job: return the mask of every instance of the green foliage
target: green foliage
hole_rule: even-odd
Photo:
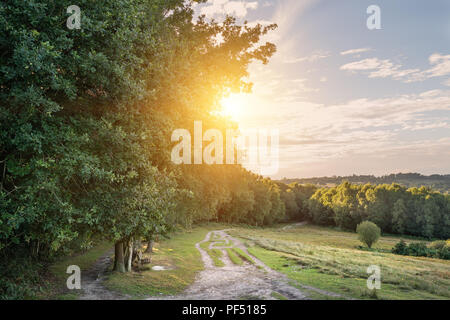
[[[376,185],[396,183],[409,188],[425,186],[444,193],[450,192],[450,174],[444,175],[435,174],[427,176],[417,173],[399,173],[395,174],[391,174],[377,177],[373,175],[360,175],[344,176],[322,177],[295,179],[284,179],[280,181],[287,184],[297,183],[304,184],[313,184],[317,186],[323,187],[331,185],[338,185],[346,181],[356,184],[369,184]]]
[[[181,194],[181,199],[178,203],[178,222],[182,223],[181,219],[187,219],[189,224],[204,221],[220,221],[228,223],[243,223],[256,226],[269,225],[282,220],[285,214],[284,204],[281,198],[281,191],[277,184],[267,178],[261,177],[235,165],[222,165],[194,166],[186,165],[179,168],[181,172],[178,179],[179,187],[189,191]]]
[[[438,240],[431,242],[429,245],[430,248],[437,250],[444,248],[447,246],[448,246],[446,241],[444,240]]]
[[[409,244],[408,249],[408,255],[415,256],[422,256],[424,257],[428,255],[429,253],[426,243],[420,242],[416,243],[413,243]]]
[[[290,189],[286,189],[281,195],[281,197],[284,203],[285,203],[286,213],[287,218],[291,220],[297,216],[298,214],[299,208],[296,201],[295,197],[295,193]]]
[[[437,252],[436,257],[440,259],[450,260],[450,246],[446,246],[446,247],[437,250]]]
[[[450,260],[450,246],[444,241],[436,241],[432,242],[427,246],[425,242],[411,243],[408,245],[402,240],[392,248],[392,253],[403,255],[411,256],[424,257],[429,257],[442,259],[446,260]]]
[[[44,284],[41,277],[40,269],[41,265],[36,265],[36,262],[31,259],[24,250],[20,250],[16,255],[8,260],[4,259],[0,259],[0,300],[12,300],[21,299],[32,296],[37,293]]]
[[[408,255],[408,246],[404,240],[402,239],[393,247],[392,252],[393,253],[401,255]]]
[[[154,185],[159,176],[149,159],[155,153],[148,146],[152,130],[147,116],[140,117],[143,103],[154,96],[147,88],[153,82],[148,76],[151,67],[147,59],[158,52],[163,44],[158,41],[167,25],[164,17],[166,10],[181,5],[181,1],[156,2],[125,0],[120,3],[83,1],[77,4],[83,8],[82,30],[68,30],[62,22],[68,17],[64,10],[72,3],[65,1],[54,2],[42,1],[25,2],[11,0],[2,3],[0,13],[0,45],[2,49],[0,75],[0,97],[2,101],[0,116],[0,160],[2,169],[1,186],[0,247],[13,253],[14,246],[27,244],[35,258],[47,257],[66,250],[70,243],[85,234],[107,231],[110,238],[126,237],[135,231],[130,223],[127,230],[119,228],[112,229],[102,222],[113,223],[124,220],[123,214],[143,216],[140,212],[151,205],[151,197],[158,192]],[[170,199],[163,192],[162,201],[149,215],[160,215],[158,209],[165,206]],[[138,223],[138,228],[148,228],[148,223]],[[161,190],[168,188],[164,182]]]
[[[448,238],[450,234],[450,195],[437,192],[425,187],[408,189],[397,184],[387,185],[361,185],[345,182],[336,187],[318,189],[307,202],[309,220],[316,224],[322,225],[337,226],[342,229],[354,230],[355,226],[364,220],[370,220],[377,224],[383,232],[433,238]]]
[[[407,209],[405,205],[404,200],[400,197],[394,204],[392,215],[393,215],[392,219],[393,225],[393,229],[396,233],[403,234],[405,230],[405,226],[407,217]]]
[[[357,225],[356,231],[358,234],[358,239],[362,242],[366,244],[369,248],[371,248],[373,244],[377,242],[380,237],[381,233],[380,229],[377,225],[372,222],[368,221],[364,221],[361,223]]]
[[[278,205],[279,209],[285,212],[281,214],[275,214],[279,217],[278,220],[291,221],[302,221],[307,219],[309,214],[308,201],[310,197],[314,194],[317,189],[314,185],[302,185],[295,183],[288,185],[281,183],[276,183],[277,195],[279,192],[279,197],[281,201],[280,205]],[[274,200],[271,201],[274,203]]]

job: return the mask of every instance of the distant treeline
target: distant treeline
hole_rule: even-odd
[[[354,230],[359,223],[365,220],[369,220],[377,224],[384,233],[401,234],[431,238],[450,239],[450,195],[441,193],[424,186],[409,188],[394,183],[389,185],[353,184],[349,182],[344,182],[338,186],[319,188],[311,184],[307,185],[292,183],[286,186],[282,196],[285,202],[287,216],[294,220],[306,219],[315,224],[327,226],[335,226],[348,230]]]
[[[418,187],[423,186],[430,187],[438,191],[445,193],[450,191],[450,175],[443,175],[435,174],[427,176],[417,173],[400,173],[396,174],[393,174],[377,177],[373,175],[361,175],[343,176],[321,177],[290,179],[285,178],[280,181],[286,184],[288,184],[295,182],[302,184],[312,184],[322,186],[333,186],[338,185],[345,181],[358,184],[364,184],[368,183],[373,184],[388,184],[397,183],[406,187]]]
[[[285,220],[285,207],[287,190],[286,185],[279,184],[269,179],[255,174],[237,165],[206,165],[192,166],[186,165],[181,167],[178,183],[178,187],[189,191],[182,193],[177,202],[174,224],[188,225],[208,221],[219,221],[227,223],[240,223],[257,226],[270,225],[276,222],[281,222]]]

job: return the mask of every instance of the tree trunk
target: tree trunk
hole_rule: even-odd
[[[125,272],[125,268],[123,251],[123,242],[121,241],[115,243],[115,256],[114,267],[113,271],[124,273]]]
[[[149,241],[148,242],[147,247],[145,253],[151,253],[153,252],[153,248],[154,242],[155,241],[151,240]]]
[[[131,239],[128,243],[128,249],[127,262],[126,271],[128,272],[132,271],[131,267],[132,263],[133,249],[133,242]]]
[[[141,266],[142,254],[142,242],[139,240],[135,240],[133,244],[133,248],[132,263],[137,262],[139,268]]]

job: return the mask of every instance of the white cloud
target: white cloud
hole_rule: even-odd
[[[363,70],[367,70],[376,69],[383,65],[384,64],[389,63],[389,60],[380,60],[377,58],[370,58],[362,60],[346,64],[340,67],[341,70],[358,71]]]
[[[318,60],[326,58],[330,56],[330,53],[328,52],[318,51],[308,56],[291,59],[288,59],[284,60],[284,63],[289,64],[293,64],[306,61],[309,62],[314,62]]]
[[[243,18],[248,14],[248,10],[254,10],[258,8],[258,1],[247,1],[237,0],[233,1],[227,0],[212,0],[206,4],[201,6],[200,10],[200,14],[204,14],[209,18],[213,18],[219,16],[229,15],[233,15],[239,18]]]
[[[443,83],[444,85],[449,86],[450,86],[450,78],[446,79]]]
[[[346,64],[340,67],[339,69],[353,72],[360,71],[370,71],[368,74],[369,78],[382,78],[391,77],[395,79],[400,79],[412,74],[418,73],[421,70],[417,69],[400,69],[402,65],[396,65],[389,60],[390,59],[381,60],[377,58],[369,58]]]
[[[339,172],[357,170],[365,167],[371,174],[381,169],[380,162],[387,171],[394,170],[399,164],[399,159],[412,159],[408,163],[411,167],[426,164],[437,168],[442,155],[443,150],[449,150],[450,142],[450,91],[438,90],[431,90],[416,94],[401,95],[379,99],[356,99],[341,104],[327,105],[302,101],[301,99],[280,99],[276,104],[273,100],[265,106],[267,95],[248,104],[248,117],[239,123],[245,127],[264,127],[280,129],[280,165],[285,168],[280,171],[280,175],[292,176],[300,166],[308,166],[302,171],[303,175],[308,174],[309,170],[317,170],[319,175],[337,173],[333,163],[341,162],[342,167]],[[368,161],[372,167],[360,164],[352,167],[353,160]],[[302,78],[291,82],[298,84],[304,84],[308,81]],[[427,131],[426,135],[419,135],[418,131]],[[277,82],[276,86],[284,85],[284,82]],[[388,168],[388,164],[393,166]]]
[[[339,54],[344,55],[353,55],[365,52],[371,51],[373,49],[369,48],[359,48],[357,49],[352,49],[344,51],[343,51]]]
[[[433,66],[426,70],[414,69],[402,69],[402,65],[393,63],[391,60],[387,59],[382,60],[377,58],[369,58],[349,63],[341,66],[340,69],[345,71],[356,72],[361,71],[367,73],[369,78],[385,78],[390,77],[396,80],[399,80],[407,83],[421,81],[431,78],[444,76],[450,74],[450,55],[442,55],[438,53],[434,53],[428,59],[431,66]]]
[[[440,90],[434,89],[436,90],[431,90],[423,92],[424,93],[419,94],[420,97],[425,98],[434,97],[438,96],[442,94],[442,90]]]
[[[425,72],[428,76],[429,77],[433,77],[444,76],[450,74],[450,55],[442,55],[438,53],[437,53],[430,55],[429,60],[430,64],[434,66]]]
[[[450,129],[450,122],[446,121],[439,121],[439,119],[433,119],[433,121],[418,121],[411,123],[407,123],[401,128],[405,130],[415,131],[422,130],[443,129]]]
[[[252,89],[254,96],[262,97],[268,101],[275,104],[297,101],[307,98],[309,94],[314,93],[319,91],[319,89],[314,87],[309,84],[309,79],[303,78],[291,78],[285,77],[267,66],[257,63],[251,65],[250,72],[251,76],[249,80],[254,83],[253,90]]]

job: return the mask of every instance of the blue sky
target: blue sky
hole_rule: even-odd
[[[251,23],[277,23],[280,27],[265,39],[275,43],[279,49],[267,66],[256,64],[250,68],[254,89],[252,94],[233,97],[241,109],[236,118],[242,127],[266,127],[280,129],[280,171],[272,177],[304,177],[328,175],[369,174],[379,175],[398,172],[450,173],[450,1],[446,0],[269,0],[212,0],[196,9],[212,18],[221,19],[227,12]],[[378,5],[381,10],[381,30],[369,30],[365,24],[369,15],[365,12],[369,5]]]

